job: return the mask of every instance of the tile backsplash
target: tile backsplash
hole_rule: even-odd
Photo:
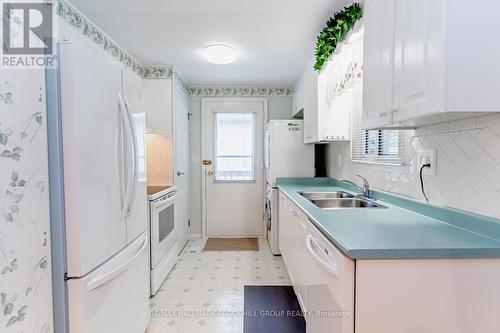
[[[336,178],[345,178],[358,182],[356,175],[359,174],[367,178],[373,188],[424,200],[421,192],[416,154],[418,149],[437,149],[437,171],[435,176],[424,175],[424,182],[430,203],[457,208],[489,216],[500,218],[500,114],[473,118],[430,126],[417,129],[409,141],[410,163],[405,166],[389,166],[369,164],[350,161],[350,143],[334,143],[330,145],[329,170],[329,176]]]
[[[158,186],[173,185],[173,167],[172,163],[173,159],[172,138],[171,136],[153,133],[149,133],[146,135],[147,175],[147,183],[151,186]]]

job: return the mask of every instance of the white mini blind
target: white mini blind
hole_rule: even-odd
[[[360,107],[354,108],[352,115],[351,144],[351,159],[354,161],[369,163],[396,165],[403,165],[409,163],[409,141],[413,132],[412,130],[393,130],[389,129],[379,130],[368,130],[364,129],[362,121],[362,104]],[[362,102],[362,95],[358,98]]]

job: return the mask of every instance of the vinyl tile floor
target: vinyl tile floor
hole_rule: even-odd
[[[290,281],[282,260],[280,256],[273,256],[270,252],[267,240],[263,238],[259,239],[260,251],[236,251],[202,252],[205,240],[200,238],[192,238],[188,243],[179,257],[177,263],[155,296],[150,299],[151,318],[147,333],[186,333],[190,332],[219,333],[242,333],[243,329],[244,285],[290,285]]]

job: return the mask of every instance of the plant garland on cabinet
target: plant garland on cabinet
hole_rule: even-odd
[[[344,41],[349,32],[352,30],[358,20],[362,17],[363,13],[362,8],[359,3],[355,3],[350,6],[344,8],[344,10],[334,14],[334,16],[329,18],[324,29],[320,32],[318,36],[315,50],[316,60],[314,67],[315,70],[320,71],[324,65],[335,51],[337,47],[337,45]]]

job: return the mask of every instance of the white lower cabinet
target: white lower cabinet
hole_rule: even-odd
[[[354,326],[354,261],[344,255],[316,229],[301,210],[283,194],[280,193],[279,207],[280,225],[279,233],[281,253],[302,310],[306,312],[307,333],[322,333],[327,332],[352,333]]]
[[[308,314],[306,325],[307,333],[319,333],[323,332],[354,333],[354,301],[355,265],[354,261],[344,255],[309,222],[307,226],[306,247],[306,257],[304,261],[307,273],[305,289],[306,299],[306,307]]]
[[[305,290],[307,275],[307,268],[305,254],[306,256],[305,249],[306,248],[304,240],[307,234],[306,225],[307,218],[297,209],[294,204],[289,205],[290,219],[289,227],[291,231],[291,239],[292,241],[291,246],[293,262],[292,265],[292,269],[294,273],[294,288],[300,305],[303,311],[307,311],[306,298],[306,290]]]
[[[380,333],[424,332],[429,333],[467,333],[471,332],[496,333],[500,324],[500,258],[447,259],[379,260],[354,260],[346,256],[338,249],[310,222],[302,211],[287,196],[280,192],[280,224],[279,233],[281,253],[303,311],[307,311],[306,320],[307,333],[354,333]]]

